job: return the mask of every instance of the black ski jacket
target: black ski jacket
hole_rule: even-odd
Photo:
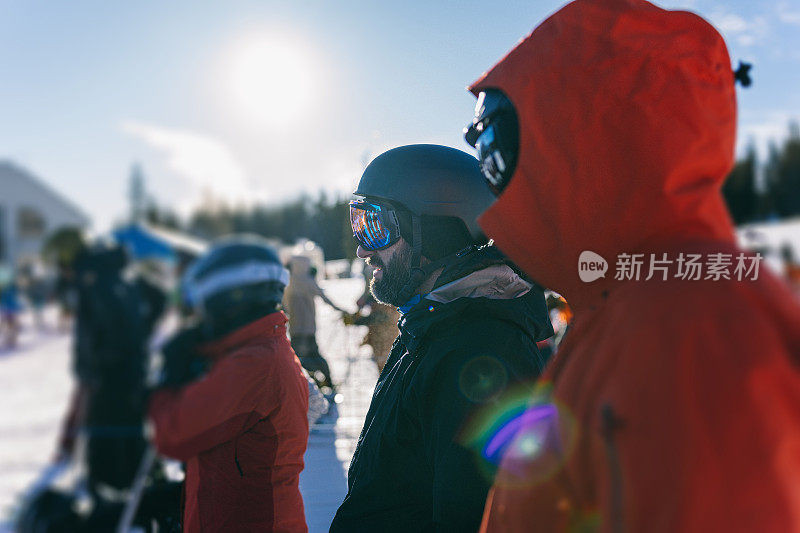
[[[497,431],[500,416],[520,407],[519,397],[527,397],[546,362],[538,352],[536,342],[553,335],[542,292],[521,280],[507,265],[494,265],[437,289],[403,315],[399,323],[400,332],[379,380],[348,473],[348,492],[331,525],[330,532],[376,532],[477,531],[480,523],[485,501],[496,467],[481,453],[493,431]]]

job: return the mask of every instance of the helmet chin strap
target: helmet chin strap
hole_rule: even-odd
[[[409,280],[400,291],[398,295],[398,300],[405,303],[409,301],[415,294],[418,288],[425,279],[430,275],[433,270],[428,270],[431,264],[421,267],[422,251],[421,222],[420,217],[413,213],[411,214],[412,226],[412,238],[411,247],[412,251],[410,269],[411,267],[411,274]]]
[[[405,303],[409,301],[417,292],[421,284],[431,276],[437,270],[444,267],[453,262],[460,263],[468,253],[475,250],[479,247],[472,245],[458,252],[431,262],[423,266],[421,265],[422,251],[421,220],[419,216],[412,214],[412,240],[411,247],[412,251],[410,269],[411,271],[409,280],[400,291],[398,295],[398,300]]]

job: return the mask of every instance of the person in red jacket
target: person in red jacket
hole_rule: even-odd
[[[713,27],[694,13],[663,10],[643,0],[576,0],[552,15],[470,88],[479,99],[475,118],[465,131],[467,142],[477,148],[485,175],[500,196],[480,218],[481,227],[511,259],[539,283],[567,297],[575,317],[555,359],[550,362],[528,411],[497,434],[507,447],[484,513],[482,531],[800,531],[800,310],[783,283],[759,264],[759,258],[738,249],[720,188],[734,161],[736,118],[735,78],[749,84],[746,65],[733,72],[724,41]]]
[[[155,444],[160,453],[186,462],[183,531],[218,531],[305,532],[307,528],[298,484],[308,437],[308,384],[286,335],[286,317],[278,308],[289,276],[273,249],[254,237],[236,237],[218,244],[192,268],[186,286],[200,316],[199,324],[180,333],[165,349],[166,366],[163,387],[152,394],[148,411],[155,429]],[[197,367],[205,368],[202,377],[181,385],[186,376],[197,374]]]

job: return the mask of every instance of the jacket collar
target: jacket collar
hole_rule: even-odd
[[[541,292],[523,279],[510,267],[504,264],[494,264],[470,273],[458,279],[439,287],[425,296],[402,316],[399,323],[401,341],[409,352],[414,352],[431,326],[453,315],[471,307],[473,303],[480,305],[479,312],[483,315],[497,316],[517,323],[537,341],[552,335],[552,327],[549,321]]]
[[[250,323],[228,334],[220,339],[208,342],[202,345],[199,350],[202,355],[209,358],[219,358],[239,347],[268,339],[273,337],[286,336],[286,324],[288,319],[282,311],[277,311]]]
[[[525,295],[531,288],[531,284],[524,280],[507,265],[503,264],[495,264],[469,274],[435,289],[424,298],[435,302],[448,303],[460,298],[477,298],[482,297],[492,299],[512,299]]]

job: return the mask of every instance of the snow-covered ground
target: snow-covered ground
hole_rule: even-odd
[[[55,333],[55,310],[48,310],[45,321],[50,330],[36,331],[29,315],[23,315],[22,320],[23,329],[16,349],[12,351],[0,348],[0,516],[6,518],[19,492],[31,483],[53,455],[57,433],[71,388],[69,373],[69,353],[71,341],[68,335]]]
[[[365,326],[344,326],[339,313],[318,301],[317,311],[318,331],[317,337],[321,352],[329,362],[333,379],[343,397],[342,403],[337,406],[338,417],[324,419],[313,428],[309,440],[305,469],[301,475],[300,484],[306,508],[306,517],[310,532],[327,532],[335,512],[347,493],[346,474],[356,443],[364,422],[378,374],[377,369],[371,358],[371,347],[359,345],[367,331]],[[328,280],[320,283],[329,298],[341,307],[355,311],[354,301],[362,294],[364,286],[363,278]]]
[[[30,316],[23,319],[24,330],[18,348],[13,351],[0,351],[0,533],[9,531],[8,517],[20,495],[47,465],[53,453],[61,421],[72,386],[69,368],[71,338],[65,334],[35,331]],[[346,493],[346,471],[367,411],[378,372],[370,357],[371,348],[359,346],[367,328],[343,325],[339,313],[318,301],[318,341],[321,351],[329,361],[334,381],[338,384],[344,400],[338,406],[338,415],[327,416],[313,428],[309,441],[305,469],[301,476],[300,484],[305,504],[307,521],[311,532],[326,532],[336,510]],[[342,307],[353,310],[355,301],[363,289],[363,280],[356,278],[320,282],[330,299]],[[52,329],[55,322],[54,310],[50,310],[48,321]]]

